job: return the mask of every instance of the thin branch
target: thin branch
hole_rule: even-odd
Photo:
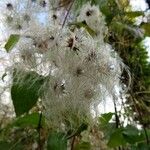
[[[75,1],[76,0],[73,0],[71,4],[70,5],[69,10],[68,8],[67,13],[65,17],[63,22],[62,27],[63,28],[66,22],[70,12],[73,5]]]
[[[22,138],[21,138],[15,143],[11,146],[12,147],[8,149],[10,150],[14,150],[17,145],[18,144],[26,138],[24,137]]]
[[[115,96],[114,95],[113,100],[115,112],[115,116],[116,124],[116,128],[119,128],[120,122],[119,118],[116,104],[115,100]]]
[[[40,113],[39,116],[39,120],[37,129],[39,136],[38,145],[39,143],[39,150],[42,150],[41,139],[41,125],[42,117],[42,113]]]
[[[143,91],[139,92],[135,92],[136,95],[141,94],[150,94],[150,91]]]
[[[75,137],[76,139],[75,135],[72,139],[71,144],[71,149],[69,150],[73,150],[74,149]]]
[[[66,0],[65,2],[63,1],[61,5],[61,2],[57,9],[59,8],[68,6],[71,2],[71,0]]]
[[[117,107],[115,100],[115,97],[117,96],[113,96],[113,100],[115,112],[115,116],[116,124],[116,128],[119,128],[120,122],[118,114]],[[119,150],[121,150],[121,147],[118,147]]]

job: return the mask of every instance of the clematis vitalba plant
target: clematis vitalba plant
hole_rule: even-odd
[[[79,135],[84,130],[89,129],[82,133],[82,140],[85,142],[89,142],[92,149],[95,150],[98,148],[103,147],[103,149],[107,149],[106,143],[103,140],[103,133],[101,132],[96,133],[98,117],[101,111],[98,107],[101,102],[106,100],[109,97],[117,97],[118,90],[123,91],[122,89],[121,76],[124,69],[128,71],[126,66],[110,44],[106,43],[104,39],[109,33],[105,21],[105,17],[99,8],[99,7],[88,2],[79,10],[79,13],[75,13],[70,9],[74,7],[75,1],[68,1],[64,8],[60,6],[66,2],[47,0],[6,0],[5,2],[1,2],[0,11],[1,9],[1,22],[5,31],[5,35],[4,40],[8,39],[5,48],[11,61],[11,65],[7,70],[13,79],[10,82],[9,86],[11,90],[11,96],[15,112],[17,117],[22,116],[25,114],[31,114],[35,111],[33,107],[36,107],[40,113],[40,125],[41,123],[41,118],[45,118],[48,131],[56,131],[64,134],[51,133],[49,137],[49,142],[44,144],[50,149],[64,149],[67,147],[72,147],[71,142],[67,145],[66,139],[71,139]],[[57,143],[62,144],[61,148],[57,148],[57,144],[52,145],[55,138],[57,139]],[[40,129],[41,125],[37,128]]]

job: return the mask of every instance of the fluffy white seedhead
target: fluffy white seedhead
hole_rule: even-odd
[[[95,31],[98,36],[99,34],[99,39],[100,37],[102,41],[103,39],[103,34],[104,36],[107,32],[107,28],[105,24],[106,24],[105,22],[105,18],[103,14],[99,11],[99,6],[98,6],[93,5],[92,7],[90,3],[88,3],[84,5],[83,6],[81,9],[81,11],[78,17],[77,16],[77,21],[81,22],[85,21],[88,26],[93,30]]]
[[[52,128],[56,127],[62,129],[66,127],[75,128],[79,127],[84,121],[92,125],[93,120],[92,118],[91,109],[97,105],[108,96],[114,96],[116,91],[114,90],[116,86],[120,86],[120,79],[122,71],[124,67],[122,61],[109,44],[104,42],[104,36],[108,30],[106,29],[104,17],[97,6],[91,6],[90,3],[86,4],[82,9],[76,21],[82,22],[85,21],[88,26],[97,33],[97,37],[92,37],[85,28],[75,28],[73,29],[67,24],[62,28],[63,23],[61,19],[56,21],[57,17],[52,15],[60,13],[56,12],[56,8],[52,14],[50,3],[52,1],[30,1],[29,5],[26,10],[28,12],[22,11],[20,12],[17,8],[18,5],[9,8],[11,12],[12,13],[4,14],[5,22],[11,29],[11,34],[16,33],[16,25],[21,25],[20,31],[24,31],[21,35],[19,42],[13,51],[14,68],[23,71],[34,71],[46,77],[44,84],[42,86],[42,90],[44,93],[41,99],[44,107],[44,113],[49,123]],[[46,12],[48,17],[46,21],[50,24],[41,24],[42,15],[39,19],[32,17],[34,14],[38,15],[40,11],[44,11],[44,16]],[[9,14],[14,18],[9,23],[7,21]],[[34,5],[38,7],[39,11],[33,7]],[[21,74],[18,83],[22,78],[23,74]],[[53,16],[53,19],[48,16]],[[25,15],[27,16],[25,21]]]

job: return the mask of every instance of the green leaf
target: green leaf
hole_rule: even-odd
[[[33,72],[29,72],[15,73],[14,74],[13,84],[11,88],[11,95],[13,102],[13,103],[15,110],[16,115],[19,116],[23,114],[28,112],[36,103],[38,101],[39,95],[39,90],[41,87],[43,83],[43,77],[42,77],[36,73],[32,71]]]
[[[10,143],[6,141],[0,141],[0,150],[19,150],[23,149],[23,147],[21,143],[20,142],[18,143],[19,142],[14,143]]]
[[[150,36],[150,23],[142,23],[141,26],[141,28],[145,30],[145,34],[146,36]]]
[[[117,21],[112,21],[111,26],[112,30],[113,30],[118,33],[121,34],[125,28],[125,24],[122,23]]]
[[[105,19],[108,25],[110,22],[111,22],[114,17],[120,13],[120,10],[119,10],[115,0],[92,0],[92,3],[98,5],[99,5],[101,12],[105,15]]]
[[[144,37],[143,32],[140,28],[137,28],[133,26],[126,24],[121,23],[123,22],[113,21],[112,20],[111,26],[112,30],[113,30],[117,33],[121,35],[123,35],[121,34],[125,31],[130,35],[134,36],[135,38],[139,38],[140,39]]]
[[[47,150],[67,150],[67,140],[64,134],[62,133],[53,132],[51,133],[50,133],[48,138],[47,145]]]
[[[108,140],[108,145],[110,148],[114,148],[125,145],[127,143],[124,138],[122,134],[123,129],[119,128],[121,129],[116,129],[112,134],[110,137],[109,142]]]
[[[84,131],[85,130],[87,130],[88,126],[88,124],[84,123],[82,123],[74,133],[68,137],[66,138],[68,139],[72,138],[72,137],[80,135],[80,133]]]
[[[129,125],[124,129],[123,134],[124,138],[127,142],[131,144],[136,144],[134,143],[139,142],[143,140],[144,139],[140,136],[139,131],[136,127]]]
[[[121,0],[117,1],[119,4],[121,9],[123,9],[127,8],[130,4],[129,0]]]
[[[150,150],[150,145],[147,145],[147,143],[139,143],[136,150]]]
[[[5,141],[0,141],[0,150],[10,150],[11,146],[11,144]]]
[[[104,136],[105,134],[106,139],[109,139],[112,134],[116,129],[116,123],[114,122],[110,123],[109,123],[105,125],[99,124],[100,129],[104,131]]]
[[[34,114],[29,114],[19,118],[12,124],[15,126],[22,127],[26,127],[29,126],[35,128],[37,128],[39,123],[40,118],[40,114],[38,113],[32,113]],[[41,121],[41,125],[42,127],[45,126],[45,121],[43,117],[42,117]]]
[[[129,12],[126,12],[127,17],[131,18],[140,17],[138,16],[143,16],[144,14],[144,12],[142,11],[133,11]]]
[[[112,118],[112,116],[115,114],[110,112],[108,113],[102,114],[100,118],[99,119],[100,124],[103,125],[107,125]]]
[[[12,48],[16,45],[20,38],[20,35],[16,34],[14,34],[10,35],[10,36],[6,44],[5,43],[5,48],[8,53],[11,49],[14,49]]]
[[[85,130],[87,130],[88,126],[86,123],[82,123],[84,124],[80,124],[82,125],[77,129],[76,134],[77,135],[78,135]]]
[[[72,23],[69,25],[74,25],[79,28],[83,27],[91,36],[95,36],[96,34],[96,32],[87,25],[86,22],[82,21],[84,22],[78,22]]]
[[[74,149],[75,150],[91,150],[91,144],[88,142],[82,142],[78,144],[77,144]]]

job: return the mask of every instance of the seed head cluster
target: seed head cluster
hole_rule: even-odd
[[[51,1],[41,0],[25,0],[20,3],[19,1],[8,0],[0,6],[2,12],[1,23],[2,21],[8,34],[20,34],[20,39],[16,46],[13,48],[11,58],[13,64],[11,68],[24,72],[25,71],[34,71],[40,75],[41,75],[47,78],[42,86],[44,93],[41,99],[43,104],[44,112],[50,126],[63,129],[68,127],[75,128],[85,122],[93,123],[93,119],[92,110],[96,111],[96,108],[100,102],[104,100],[108,96],[113,96],[116,92],[115,87],[121,85],[120,79],[121,77],[122,71],[125,67],[121,59],[109,44],[104,41],[104,38],[108,32],[106,27],[105,18],[97,6],[93,6],[89,3],[85,4],[77,16],[70,14],[74,17],[67,17],[69,18],[66,22],[65,26],[63,28],[64,18],[64,10],[58,9],[53,9]],[[70,25],[70,21],[74,21],[78,24],[82,22],[85,26],[78,27],[75,25]],[[91,34],[88,29],[91,29],[95,34]],[[23,74],[19,76],[21,81]]]

